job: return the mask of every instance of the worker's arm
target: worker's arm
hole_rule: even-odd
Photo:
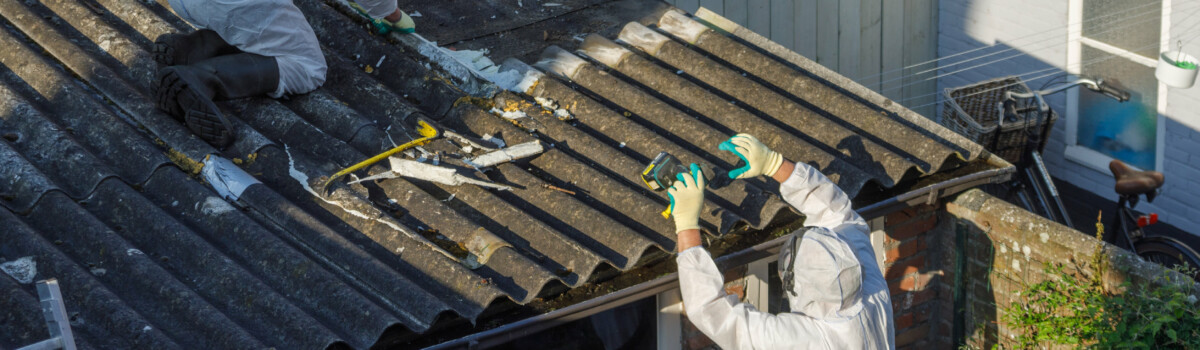
[[[772,176],[778,180],[781,176],[785,178],[780,185],[780,196],[805,216],[805,225],[829,228],[836,232],[842,232],[844,227],[851,225],[864,232],[868,231],[865,220],[854,211],[847,195],[823,174],[813,167],[806,164],[795,164],[790,172],[784,174],[781,166],[780,172]]]
[[[746,166],[729,172],[729,177],[742,179],[763,175],[768,176],[781,183],[780,194],[790,204],[806,216],[805,225],[823,227],[832,229],[849,224],[854,225],[861,224],[865,230],[865,221],[852,210],[849,199],[840,189],[821,173],[807,164],[796,164],[783,158],[780,154],[772,150],[753,136],[746,134],[739,134],[720,144],[719,149],[732,152],[746,162]]]
[[[700,246],[682,251],[676,258],[682,299],[687,317],[699,330],[724,349],[765,349],[770,348],[787,349],[806,348],[805,343],[823,343],[822,333],[813,319],[796,314],[788,313],[775,315],[757,310],[753,305],[739,301],[736,296],[725,293],[723,277],[708,252]]]

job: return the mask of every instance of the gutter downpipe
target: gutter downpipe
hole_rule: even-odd
[[[425,348],[426,350],[445,349],[487,349],[529,335],[590,316],[628,303],[678,288],[678,273],[671,274],[557,310]],[[868,220],[915,205],[932,204],[938,199],[950,196],[980,185],[1007,181],[1016,171],[1015,166],[993,154],[988,154],[985,161],[996,168],[940,182],[893,197],[857,210],[859,214]],[[715,259],[718,268],[723,270],[735,266],[740,266],[778,254],[779,248],[788,237],[786,235]]]

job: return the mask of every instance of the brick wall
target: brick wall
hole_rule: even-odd
[[[929,268],[937,258],[929,248],[931,239],[935,237],[934,230],[938,225],[939,219],[936,206],[922,205],[886,215],[883,221],[884,236],[882,250],[884,254],[882,270],[890,288],[896,334],[895,344],[898,349],[925,349],[935,346],[939,346],[933,336],[938,331],[937,324],[929,321],[936,310],[939,290],[935,287],[941,278],[941,272]]]
[[[964,59],[999,50],[981,51],[977,54],[960,56],[943,61],[940,73],[947,73],[978,65],[982,66],[938,78],[938,91],[959,87],[998,77],[1017,75],[1048,68],[1066,68],[1068,2],[1036,0],[975,0],[971,1],[941,1],[939,12],[938,56],[945,57],[969,50],[992,45],[1016,50],[959,65],[950,65]],[[1195,198],[1200,198],[1200,146],[1200,88],[1186,89],[1169,89],[1167,93],[1166,120],[1164,143],[1162,171],[1167,177],[1162,196],[1153,203],[1138,205],[1139,210],[1161,213],[1162,221],[1197,234],[1195,227],[1200,227],[1200,206]],[[1052,175],[1103,197],[1115,200],[1111,175],[1102,169],[1097,170],[1065,157],[1066,139],[1066,103],[1063,93],[1050,97],[1048,103],[1060,114],[1044,153],[1045,162]],[[1195,22],[1189,10],[1178,10],[1171,15],[1172,38]],[[1184,52],[1200,56],[1200,39],[1186,42]],[[1039,88],[1047,79],[1027,81],[1031,88]],[[1012,56],[1023,52],[1030,55],[996,62],[991,61]],[[1175,7],[1187,2],[1174,0]],[[1044,74],[1034,74],[1027,77],[1036,77]]]
[[[961,321],[959,329],[969,347],[990,349],[995,345],[1010,347],[1017,333],[1004,321],[1003,312],[1014,300],[1014,294],[1027,286],[1047,279],[1042,268],[1048,263],[1060,263],[1087,275],[1094,273],[1090,266],[1080,263],[1090,261],[1094,253],[1102,252],[1112,268],[1105,270],[1103,277],[1106,287],[1116,289],[1127,279],[1135,283],[1144,283],[1163,272],[1162,266],[1144,262],[1129,252],[1104,243],[1085,233],[1054,223],[978,190],[972,190],[959,195],[940,212],[940,225],[930,233],[933,247],[926,253],[939,257],[928,267],[945,272],[932,288],[943,291],[933,303],[937,312],[933,318],[934,327],[942,331],[934,339],[952,341],[956,319]],[[961,295],[956,305],[955,290]]]

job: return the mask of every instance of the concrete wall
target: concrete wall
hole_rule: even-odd
[[[904,66],[934,59],[937,53],[937,0],[664,0],[668,3],[693,14],[702,6],[781,45],[817,62],[890,98],[910,106],[925,106],[914,111],[929,116],[936,112],[934,102],[936,83],[933,79],[917,81],[905,78],[901,73]]]
[[[1021,0],[940,0],[939,18],[938,55],[943,57],[985,46],[995,45],[1015,51],[961,65],[941,68],[941,72],[946,73],[1021,52],[1030,56],[995,63],[938,79],[938,90],[963,86],[992,78],[1021,74],[1049,67],[1065,68],[1067,63],[1067,1]],[[1137,210],[1159,212],[1163,221],[1190,232],[1199,233],[1200,221],[1200,141],[1200,88],[1185,89],[1169,89],[1167,93],[1166,128],[1165,145],[1162,170],[1167,179],[1162,196],[1153,203],[1138,205]],[[1050,100],[1051,106],[1063,117],[1056,124],[1044,154],[1047,165],[1052,175],[1106,198],[1117,199],[1112,189],[1114,182],[1108,171],[1099,171],[1064,157],[1066,128],[1066,100],[1061,94]],[[1188,7],[1171,15],[1172,39],[1189,27],[1193,27],[1187,37],[1196,37],[1195,18],[1189,18],[1195,5],[1182,0],[1173,0],[1176,7]],[[1185,45],[1185,52],[1200,53],[1200,41],[1193,40]],[[1045,79],[1028,82],[1032,89],[1040,87]],[[941,65],[953,63],[958,59],[947,59]],[[1028,39],[1032,34],[1038,39]]]

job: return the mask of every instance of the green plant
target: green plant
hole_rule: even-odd
[[[1076,277],[1082,272],[1070,273],[1062,264],[1046,265],[1047,280],[1029,286],[1021,292],[1005,314],[1005,318],[1018,334],[1017,345],[1022,348],[1042,347],[1047,343],[1081,346],[1108,349],[1112,348],[1155,349],[1161,348],[1200,349],[1200,314],[1195,305],[1197,298],[1192,292],[1190,278],[1187,284],[1172,280],[1180,276],[1167,271],[1148,283],[1136,285],[1126,282],[1122,286],[1125,293],[1114,293],[1104,287],[1101,277],[1106,266],[1102,251],[1097,251],[1091,263],[1095,271],[1088,276]],[[1103,236],[1103,225],[1097,224],[1099,238]]]
[[[1177,67],[1190,70],[1194,70],[1198,68],[1197,67],[1196,63],[1191,62],[1187,61],[1177,61],[1175,64]]]

